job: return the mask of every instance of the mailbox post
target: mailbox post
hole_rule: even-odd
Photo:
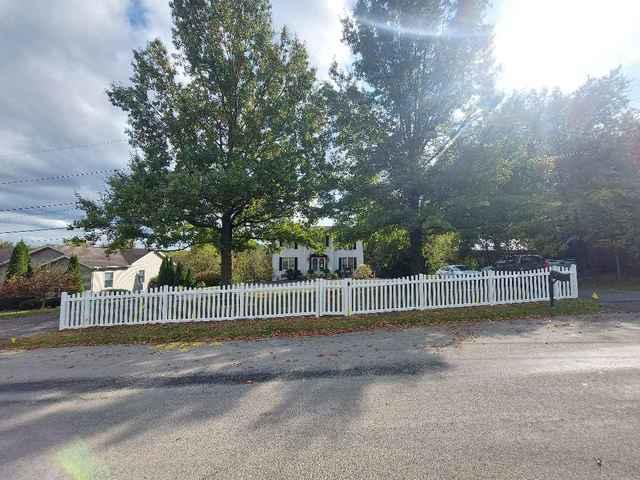
[[[562,273],[551,269],[548,279],[549,285],[549,294],[550,306],[554,308],[555,302],[555,293],[554,289],[555,283],[560,282],[570,282],[572,276],[568,273]]]

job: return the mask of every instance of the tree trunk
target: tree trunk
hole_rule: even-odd
[[[223,285],[230,285],[232,282],[232,235],[232,221],[230,215],[225,214],[222,219],[222,226],[221,247],[220,251],[221,257],[221,281]]]
[[[423,254],[423,233],[421,227],[416,227],[409,231],[410,240],[409,251],[409,274],[417,274],[425,272],[425,258]]]

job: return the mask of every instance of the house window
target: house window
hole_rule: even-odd
[[[296,270],[296,257],[282,257],[280,260],[280,271]]]
[[[339,270],[342,271],[353,271],[356,269],[357,265],[357,258],[355,257],[342,257],[340,258],[339,259]]]
[[[109,288],[113,288],[114,273],[112,272],[105,272],[104,275],[104,288],[108,289]]]

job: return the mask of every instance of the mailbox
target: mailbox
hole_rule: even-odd
[[[570,282],[571,277],[569,273],[562,273],[555,270],[551,270],[549,276],[549,294],[550,306],[553,307],[555,303],[554,292],[554,286],[556,282]]]

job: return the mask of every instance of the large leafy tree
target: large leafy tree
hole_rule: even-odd
[[[139,239],[154,247],[211,243],[220,249],[222,280],[230,283],[232,272],[232,251],[244,249],[251,239],[270,238],[283,220],[307,214],[328,171],[325,159],[325,126],[326,111],[303,45],[284,30],[275,36],[272,26],[269,0],[174,0],[172,4],[174,55],[157,39],[141,51],[135,51],[131,86],[115,85],[108,92],[111,102],[128,113],[130,142],[134,150],[129,173],[120,173],[110,179],[108,191],[100,204],[82,200],[81,204],[87,215],[79,225],[91,230],[93,236],[107,235],[115,248],[124,245],[128,239]]]
[[[572,237],[587,244],[604,246],[615,253],[618,275],[622,274],[620,259],[623,252],[638,257],[640,253],[640,180],[640,114],[630,106],[628,98],[629,83],[619,68],[604,77],[591,79],[575,92],[567,97],[558,110],[558,119],[556,133],[551,139],[551,147],[554,153],[554,167],[551,181],[555,194],[556,208],[549,210],[549,224],[566,239]]]
[[[618,69],[603,77],[591,79],[574,92],[567,94],[556,91],[514,93],[457,144],[455,153],[440,163],[436,177],[444,215],[450,225],[474,242],[487,241],[498,247],[516,240],[549,255],[557,255],[570,244],[605,247],[616,255],[619,271],[622,258],[640,254],[640,190],[640,116],[629,104],[627,96],[628,83]],[[581,267],[588,267],[584,255],[578,259]]]
[[[494,105],[493,84],[492,40],[490,27],[483,20],[486,4],[485,0],[358,0],[351,19],[345,21],[344,38],[356,58],[349,73],[334,72],[334,88],[326,88],[335,128],[336,155],[344,169],[334,212],[341,222],[363,236],[384,228],[400,228],[406,232],[409,244],[404,262],[409,273],[425,271],[425,262],[422,250],[425,234],[441,223],[441,211],[433,199],[432,171],[465,127],[478,118],[479,114]]]
[[[459,233],[468,243],[488,246],[499,255],[502,250],[508,250],[518,240],[527,240],[532,232],[531,226],[553,199],[549,175],[553,166],[549,140],[553,134],[554,123],[553,106],[564,97],[558,92],[528,92],[517,92],[505,99],[496,109],[467,131],[452,150],[452,154],[443,159],[434,173],[435,182],[434,195],[440,205],[448,226]]]

